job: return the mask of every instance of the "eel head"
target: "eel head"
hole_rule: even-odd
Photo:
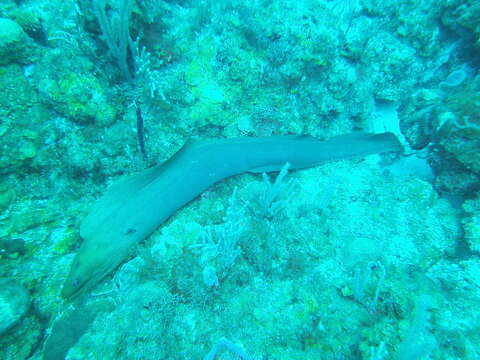
[[[116,254],[108,251],[108,247],[102,249],[98,248],[90,250],[88,247],[81,247],[73,261],[71,268],[63,287],[61,295],[64,299],[71,300],[75,298],[79,295],[91,289],[104,277],[109,273],[122,261],[123,257],[119,258]]]

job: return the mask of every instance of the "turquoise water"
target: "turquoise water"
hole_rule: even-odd
[[[338,360],[480,359],[480,73],[480,2],[473,0],[330,0],[303,1],[3,0],[0,4],[0,319],[0,359],[65,359]],[[188,183],[192,190],[219,169],[214,160],[270,157],[250,144],[231,152],[220,146],[216,152],[195,148],[185,167],[178,155],[161,168],[189,139],[287,136],[306,135],[335,143],[326,150],[328,161],[296,171],[296,162],[313,155],[283,141],[275,149],[278,162],[252,173],[247,168],[189,197],[182,184]],[[361,135],[336,136],[357,133],[392,133],[402,147],[402,152],[380,144],[377,150]],[[209,154],[201,171],[193,171],[198,156]],[[179,211],[169,210],[170,202],[181,202]]]

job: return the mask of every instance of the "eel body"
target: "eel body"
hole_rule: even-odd
[[[285,163],[289,161],[291,170],[316,166],[327,161],[343,159],[390,151],[400,151],[400,144],[392,133],[374,134],[354,133],[340,136],[324,141],[308,136],[286,136],[189,141],[172,157],[164,163],[125,178],[109,188],[105,194],[96,202],[80,226],[80,233],[83,241],[73,261],[71,269],[63,287],[62,296],[68,300],[93,287],[123,261],[138,242],[144,239],[177,210],[193,199],[214,183],[234,175],[246,172],[260,172],[279,171]]]

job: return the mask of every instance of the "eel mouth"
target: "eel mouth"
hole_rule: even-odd
[[[63,286],[61,293],[61,297],[67,300],[74,300],[80,295],[94,288],[100,281],[104,277],[112,270],[111,266],[103,268],[105,269],[100,268],[88,277],[81,279],[80,277],[71,275],[68,277]]]

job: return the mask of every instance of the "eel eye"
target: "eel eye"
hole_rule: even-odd
[[[80,285],[80,280],[77,278],[72,281],[72,285],[75,289],[76,288]]]

